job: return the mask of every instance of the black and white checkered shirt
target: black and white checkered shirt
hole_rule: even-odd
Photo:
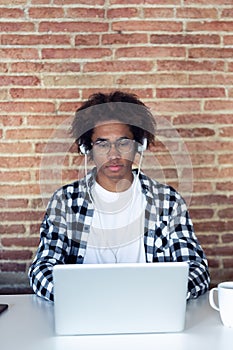
[[[92,170],[85,178],[63,187],[56,191],[49,202],[40,231],[40,243],[34,260],[29,270],[29,277],[31,286],[36,294],[48,300],[53,300],[53,265],[58,264],[82,264],[84,258],[94,211],[93,205],[86,187],[93,188],[96,170]],[[140,172],[139,177],[143,194],[146,198],[146,203],[144,226],[144,244],[146,263],[181,261],[189,261],[188,298],[195,298],[207,291],[209,286],[209,275],[206,257],[193,231],[193,225],[188,213],[186,204],[181,196],[170,186],[163,185],[151,179]]]

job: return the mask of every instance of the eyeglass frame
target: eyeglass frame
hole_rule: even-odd
[[[133,146],[136,142],[136,140],[125,137],[121,137],[114,142],[112,142],[106,139],[98,139],[94,142],[91,143],[91,145],[93,148],[93,150],[95,146],[102,143],[106,143],[107,146],[108,144],[108,149],[100,151],[100,149],[98,150],[98,154],[100,154],[104,155],[109,153],[112,148],[112,145],[114,145],[116,150],[121,154],[124,154],[129,153],[133,150]],[[123,151],[119,149],[119,145],[120,141],[127,141],[125,140],[130,141],[130,149],[126,151]]]

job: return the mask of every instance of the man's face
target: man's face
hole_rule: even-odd
[[[118,121],[110,121],[107,123],[100,123],[96,125],[92,136],[93,150],[93,159],[97,169],[97,181],[101,186],[110,191],[123,191],[129,187],[133,180],[132,169],[132,165],[135,155],[135,145],[133,141],[133,135],[128,126]],[[127,146],[130,142],[130,147]]]

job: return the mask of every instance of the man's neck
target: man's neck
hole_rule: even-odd
[[[107,181],[107,180],[102,178],[100,179],[99,179],[97,174],[97,176],[96,180],[99,185],[108,191],[113,192],[123,192],[127,190],[132,185],[133,179],[133,173],[132,176],[130,179],[111,179],[111,181]]]

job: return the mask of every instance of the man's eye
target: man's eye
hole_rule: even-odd
[[[108,147],[108,143],[106,142],[100,142],[95,144],[100,148],[104,148],[103,149]]]
[[[122,139],[121,141],[120,139],[118,145],[121,147],[129,147],[131,144],[131,140],[129,139]]]

